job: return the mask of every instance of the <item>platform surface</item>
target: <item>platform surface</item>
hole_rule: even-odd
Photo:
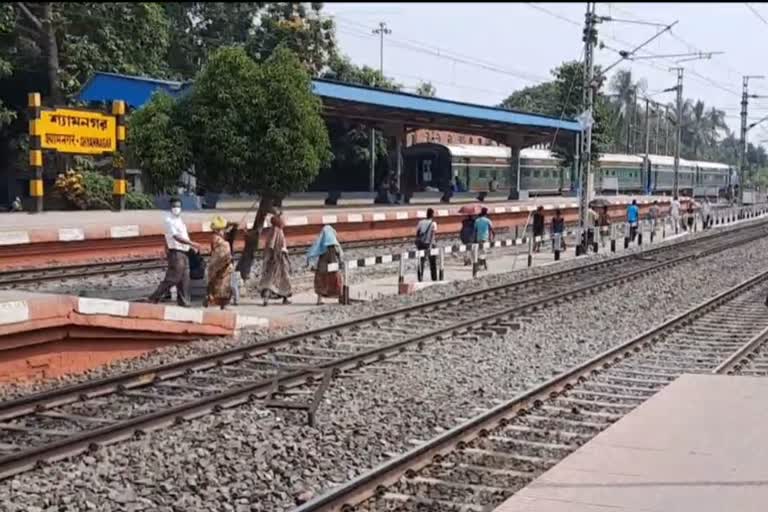
[[[120,226],[143,225],[154,224],[162,227],[165,212],[158,210],[129,210],[122,212],[100,211],[48,211],[37,214],[23,213],[3,213],[0,232],[12,232],[31,229],[84,228],[91,226]],[[394,205],[362,205],[350,207],[305,207],[286,209],[285,216],[291,226],[291,219],[313,216],[328,216],[328,223],[335,223],[332,217],[341,216],[343,220],[349,215],[380,212],[385,213],[425,211],[429,206],[437,210],[459,209],[463,203],[453,202],[449,204],[438,203],[428,204]],[[253,222],[256,213],[255,209],[250,209],[251,204],[243,204],[241,209],[226,207],[220,210],[207,210],[185,211],[182,215],[187,223],[204,222],[209,221],[219,213],[231,221],[240,222],[245,216],[248,223]],[[517,207],[524,208],[529,206],[546,205],[563,208],[576,207],[578,199],[571,197],[543,197],[520,201],[487,202],[483,204],[492,212],[499,207]],[[605,196],[608,200],[626,203],[634,198],[641,202],[652,202],[655,198],[661,201],[670,200],[661,196]],[[472,204],[480,204],[476,201]]]
[[[551,469],[497,508],[496,512],[761,512],[768,510],[768,438],[765,433],[768,422],[768,378],[704,375],[684,375]]]

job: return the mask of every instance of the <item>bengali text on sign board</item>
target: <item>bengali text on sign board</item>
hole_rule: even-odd
[[[97,154],[114,152],[117,146],[116,135],[116,117],[104,114],[71,109],[56,109],[54,110],[42,110],[39,122],[39,132],[43,149],[55,150],[64,153],[89,154]]]

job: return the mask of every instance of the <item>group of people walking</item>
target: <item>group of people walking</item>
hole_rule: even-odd
[[[207,264],[207,287],[203,305],[224,308],[231,303],[238,304],[240,300],[240,280],[249,278],[236,268],[233,248],[239,225],[217,215],[211,222],[210,253]],[[172,288],[176,289],[178,306],[190,307],[190,262],[200,261],[201,246],[190,239],[186,226],[181,217],[181,201],[174,197],[170,203],[170,211],[165,219],[165,237],[168,270],[163,280],[148,299],[155,304],[168,297]],[[290,280],[291,266],[284,230],[284,220],[279,213],[270,217],[270,227],[263,250],[263,264],[256,290],[266,307],[270,300],[281,300],[283,304],[290,304],[293,293]],[[307,265],[314,270],[314,289],[319,305],[326,298],[341,297],[343,286],[341,267],[343,251],[333,226],[325,225],[307,253]],[[438,281],[437,255],[430,254],[435,247],[438,228],[433,209],[429,208],[424,219],[417,224],[415,248],[425,253],[418,259],[417,280],[423,281],[425,265],[428,261],[432,281]],[[460,236],[463,245],[479,244],[478,265],[487,270],[487,254],[481,245],[494,241],[495,233],[487,208],[483,207],[478,215],[467,215],[463,221]],[[595,228],[599,229],[600,243],[604,247],[610,236],[610,218],[607,205],[599,213],[589,209],[588,245],[594,243]],[[670,204],[670,215],[676,234],[679,229],[692,230],[695,214],[693,202],[689,200],[682,218],[680,202],[676,196]],[[532,215],[533,252],[540,253],[545,227],[544,208],[540,205]],[[554,249],[565,250],[565,222],[560,209],[556,209],[550,223],[551,238],[560,244]],[[627,209],[626,219],[629,227],[629,238],[633,243],[638,233],[640,214],[637,203],[634,199]],[[704,230],[711,225],[711,206],[707,200],[700,207]],[[647,216],[654,232],[659,218],[659,203],[654,201]],[[471,261],[468,255],[463,262],[468,266]]]
[[[167,270],[163,280],[149,298],[149,302],[157,303],[168,297],[172,288],[176,289],[178,306],[190,307],[190,261],[197,259],[202,251],[201,245],[191,240],[184,222],[181,217],[181,201],[173,197],[170,202],[170,210],[164,221],[167,264]],[[247,279],[236,269],[233,248],[239,225],[228,221],[219,215],[211,220],[211,238],[208,261],[206,266],[207,276],[206,294],[203,300],[204,307],[217,306],[223,309],[231,303],[238,304],[240,300],[240,278]],[[280,214],[273,214],[270,220],[270,227],[263,250],[263,262],[261,274],[256,289],[265,307],[273,299],[282,300],[282,304],[290,304],[293,293],[290,279],[291,265],[284,230],[284,220]],[[323,298],[340,297],[343,286],[343,280],[339,265],[329,270],[329,264],[341,262],[343,251],[332,226],[326,224],[307,253],[307,263],[315,270],[314,287],[319,305]]]

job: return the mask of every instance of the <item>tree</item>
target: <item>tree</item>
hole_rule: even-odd
[[[560,113],[556,111],[555,98],[557,93],[555,83],[550,81],[533,86],[526,87],[513,93],[500,104],[500,107],[512,110],[516,110],[535,113],[552,116]]]
[[[132,113],[128,118],[127,135],[127,145],[130,157],[142,170],[142,178],[150,190],[156,193],[169,192],[177,184],[181,173],[189,168],[192,160],[188,137],[179,121],[181,117],[179,112],[183,104],[179,104],[170,96],[162,91],[154,94],[150,101],[140,109]]]
[[[564,63],[552,72],[554,76],[555,110],[557,116],[572,119],[583,112],[584,80],[584,65],[576,60]],[[601,152],[609,144],[609,139],[605,131],[606,105],[606,100],[600,93],[601,87],[598,87],[594,96],[594,104],[593,115],[594,121],[592,133],[591,159],[593,163],[598,161]],[[569,140],[562,142],[558,141],[552,151],[560,157],[563,166],[572,167],[575,156],[575,150],[573,141]],[[600,77],[601,73],[600,66],[595,66],[594,77]],[[602,81],[598,78],[599,84],[602,85]]]
[[[45,87],[38,87],[52,103],[60,103],[78,91],[83,83],[96,71],[162,76],[166,70],[165,59],[169,42],[168,21],[162,7],[156,3],[46,2],[42,3],[16,2],[14,6],[16,13],[15,38],[5,50],[14,56],[20,68],[45,70]]]
[[[0,4],[0,39],[8,38],[12,35],[15,23],[15,14],[12,5],[8,3]],[[3,101],[0,98],[0,128],[10,124],[16,117],[16,112],[6,107]],[[12,63],[0,53],[0,78],[4,78],[10,76],[13,71]]]
[[[245,46],[251,39],[255,32],[260,13],[265,4],[261,2],[164,2],[163,6],[170,23],[171,42],[168,51],[168,62],[170,70],[176,78],[191,79],[205,63],[209,54],[222,47],[229,46]]]
[[[328,135],[321,116],[321,101],[312,94],[310,76],[296,55],[288,49],[280,47],[261,65],[256,64],[242,48],[224,48],[215,52],[194,84],[190,94],[183,103],[183,112],[198,177],[211,190],[241,190],[258,193],[260,200],[254,227],[248,234],[245,250],[237,268],[245,279],[249,276],[264,219],[275,203],[289,193],[302,190],[307,187],[322,166],[327,165],[331,159]]]
[[[321,16],[322,3],[286,2],[267,3],[247,47],[250,55],[258,62],[269,58],[277,48],[281,46],[294,51],[312,75],[318,75],[337,53],[333,20]]]
[[[343,121],[338,119],[329,119],[327,124],[334,156],[331,166],[321,172],[319,179],[330,189],[334,189],[341,183],[367,191],[370,156],[370,130],[363,123]],[[344,56],[333,56],[328,69],[321,77],[351,84],[394,90],[401,90],[402,86],[381,74],[379,70],[366,66],[357,66]],[[387,141],[378,130],[375,135],[376,175],[381,176],[387,173],[389,163]]]
[[[422,82],[416,90],[416,94],[427,97],[436,97],[436,90],[434,86],[433,86],[431,82]]]

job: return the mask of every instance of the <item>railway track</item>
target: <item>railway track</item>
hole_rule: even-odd
[[[82,265],[71,265],[41,269],[27,269],[0,271],[0,286],[15,286],[29,283],[90,276],[132,272],[139,272],[153,270],[164,270],[167,264],[164,258],[143,258],[126,261],[107,262]],[[344,245],[348,249],[362,249],[380,247],[389,244],[412,243],[412,241],[401,238],[389,240],[376,240],[368,242],[351,242]],[[294,256],[303,255],[307,248],[306,246],[289,248],[289,255]]]
[[[39,282],[93,276],[157,270],[164,270],[167,266],[166,260],[162,258],[143,258],[124,261],[105,262],[82,265],[70,265],[39,269],[24,269],[0,271],[0,287],[10,287]],[[375,240],[360,242],[349,242],[344,244],[344,248],[348,251],[352,250],[384,248],[388,253],[402,252],[403,249],[412,250],[413,240],[405,238],[394,238],[387,240]],[[304,257],[307,246],[289,247],[289,256],[296,257]],[[438,239],[441,241],[457,241],[450,235]],[[240,252],[235,253],[239,256]]]
[[[627,255],[576,268],[378,314],[348,322],[192,359],[56,389],[0,404],[0,479],[33,468],[38,464],[50,462],[151,430],[166,427],[224,408],[233,407],[252,400],[262,400],[276,390],[283,398],[293,399],[291,387],[319,384],[321,375],[331,371],[334,375],[379,361],[430,341],[471,334],[480,336],[506,332],[520,327],[513,316],[556,302],[595,292],[668,267],[764,237],[766,233],[764,222],[752,226],[647,251],[639,255]]]
[[[768,339],[768,321],[760,285],[768,281],[767,271],[606,352],[477,416],[406,453],[298,508],[293,512],[357,511],[361,512],[460,511],[486,512],[491,510],[684,373],[743,373],[748,364],[759,360],[754,354],[764,353]]]

